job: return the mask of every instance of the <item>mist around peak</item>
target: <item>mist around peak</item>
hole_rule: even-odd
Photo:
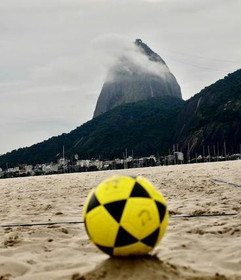
[[[146,44],[141,39],[131,40],[129,38],[115,35],[106,35],[94,41],[94,44],[100,53],[100,55],[107,70],[106,78],[99,96],[94,114],[95,117],[121,104],[135,102],[148,99],[148,98],[164,96],[173,96],[178,98],[182,98],[180,87],[176,79],[169,69],[164,60]]]
[[[111,81],[115,78],[115,73],[125,73],[130,75],[139,74],[148,74],[166,79],[166,74],[169,73],[169,69],[162,58],[156,54],[140,39],[133,40],[128,37],[115,34],[108,34],[97,38],[92,42],[92,46],[94,50],[98,53],[98,60],[104,67],[107,74],[106,80]]]

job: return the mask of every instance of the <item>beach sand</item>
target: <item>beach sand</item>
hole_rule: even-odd
[[[163,194],[166,200],[170,214],[169,222],[166,233],[160,244],[154,249],[148,257],[124,259],[110,258],[98,250],[89,240],[83,224],[68,224],[33,226],[0,227],[0,280],[16,279],[47,280],[53,279],[57,280],[124,279],[217,279],[241,279],[241,188],[213,180],[217,179],[241,185],[241,161],[235,161],[158,167],[57,175],[0,180],[0,225],[30,223],[83,221],[82,212],[86,197],[89,191],[105,178],[113,174],[142,175],[151,181]],[[176,217],[182,215],[192,215],[195,217]],[[237,214],[228,216],[223,214]],[[207,214],[212,216],[199,216]]]

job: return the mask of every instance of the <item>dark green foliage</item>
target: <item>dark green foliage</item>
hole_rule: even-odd
[[[187,145],[189,144],[191,151],[201,153],[203,150],[203,146],[210,146],[213,150],[213,146],[219,146],[220,150],[220,155],[223,151],[224,140],[227,148],[227,153],[234,153],[239,151],[239,145],[241,142],[241,70],[239,70],[231,74],[230,74],[223,79],[206,88],[186,102],[184,107],[180,114],[177,126],[176,140],[184,150],[187,150]]]
[[[27,148],[22,148],[6,154],[0,157],[0,167],[6,169],[6,163],[10,167],[25,163],[30,164],[52,162],[56,162],[58,158],[62,156],[62,149],[64,144],[67,157],[71,158],[74,154],[78,154],[81,159],[92,158],[111,159],[117,157],[123,158],[123,153],[127,147],[129,154],[133,151],[135,156],[139,157],[159,153],[167,153],[174,143],[179,143],[179,147],[186,154],[188,143],[192,154],[197,153],[201,155],[204,147],[206,156],[208,145],[213,156],[215,147],[216,153],[224,154],[224,142],[228,154],[239,152],[239,146],[241,142],[241,70],[238,70],[212,85],[202,90],[201,92],[185,102],[178,98],[168,96],[157,98],[153,98],[135,103],[131,103],[120,106],[91,120],[67,134],[63,134]]]
[[[67,134],[63,134],[27,148],[22,148],[6,154],[0,157],[0,167],[5,168],[7,162],[9,166],[15,166],[22,163],[30,164],[43,163],[55,161],[62,155],[62,149],[64,144],[66,156],[70,158],[73,154],[78,154],[80,159],[93,158],[111,159],[117,157],[123,157],[123,153],[127,147],[130,153],[132,149],[135,156],[142,156],[159,153],[165,153],[169,147],[174,135],[174,126],[177,120],[177,116],[185,102],[178,98],[166,96],[167,97],[153,98],[148,100],[135,103],[131,103],[120,106],[91,120]]]

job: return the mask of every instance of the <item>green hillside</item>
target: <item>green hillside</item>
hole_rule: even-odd
[[[226,152],[230,154],[239,152],[241,141],[241,70],[238,70],[204,89],[198,94],[187,101],[180,114],[176,129],[176,138],[175,140],[186,152],[188,144],[192,153],[196,152],[201,154],[204,148],[209,146],[213,153],[219,151],[220,153],[224,152],[224,142],[226,147]]]
[[[179,98],[165,96],[167,97],[154,98],[144,101],[122,105],[91,120],[67,134],[63,134],[27,148],[23,148],[15,150],[0,157],[0,167],[5,168],[7,162],[9,166],[15,166],[22,163],[31,164],[51,162],[55,162],[61,155],[64,144],[66,156],[69,158],[75,154],[79,154],[79,158],[94,158],[111,159],[117,157],[123,157],[123,153],[126,148],[134,153],[135,156],[141,156],[159,153],[166,153],[172,142],[175,133],[174,129],[177,119],[177,115],[184,106],[184,102]]]
[[[185,102],[178,98],[168,96],[156,98],[151,98],[145,101],[140,101],[136,103],[129,103],[115,108],[95,118],[79,127],[67,134],[63,134],[27,148],[22,148],[0,156],[0,167],[5,169],[7,164],[9,167],[24,163],[29,164],[56,162],[58,158],[62,156],[62,150],[64,145],[66,155],[69,159],[77,153],[81,159],[93,158],[110,159],[117,157],[123,157],[123,153],[127,147],[129,152],[133,151],[134,155],[139,157],[154,154],[167,154],[168,149],[172,149],[172,144],[178,144],[179,148],[186,154],[189,145],[191,155],[202,154],[204,149],[206,156],[208,146],[212,155],[224,153],[224,149],[227,154],[232,154],[240,151],[241,137],[241,70],[238,70],[204,89],[199,93]]]

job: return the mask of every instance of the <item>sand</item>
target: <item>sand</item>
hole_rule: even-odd
[[[30,223],[59,222],[81,221],[84,202],[89,191],[105,178],[114,174],[141,175],[147,177],[163,194],[166,199],[170,213],[170,217],[167,231],[162,241],[151,253],[148,257],[125,259],[110,258],[98,250],[89,240],[83,224],[69,224],[49,225],[6,228],[0,227],[0,280],[12,279],[23,280],[67,279],[72,280],[107,279],[235,279],[241,279],[241,188],[212,180],[217,179],[241,185],[241,161],[240,161],[195,164],[110,171],[43,176],[0,180],[0,225]],[[195,217],[183,218],[176,216],[192,215]],[[227,216],[223,214],[237,214],[232,216]]]

